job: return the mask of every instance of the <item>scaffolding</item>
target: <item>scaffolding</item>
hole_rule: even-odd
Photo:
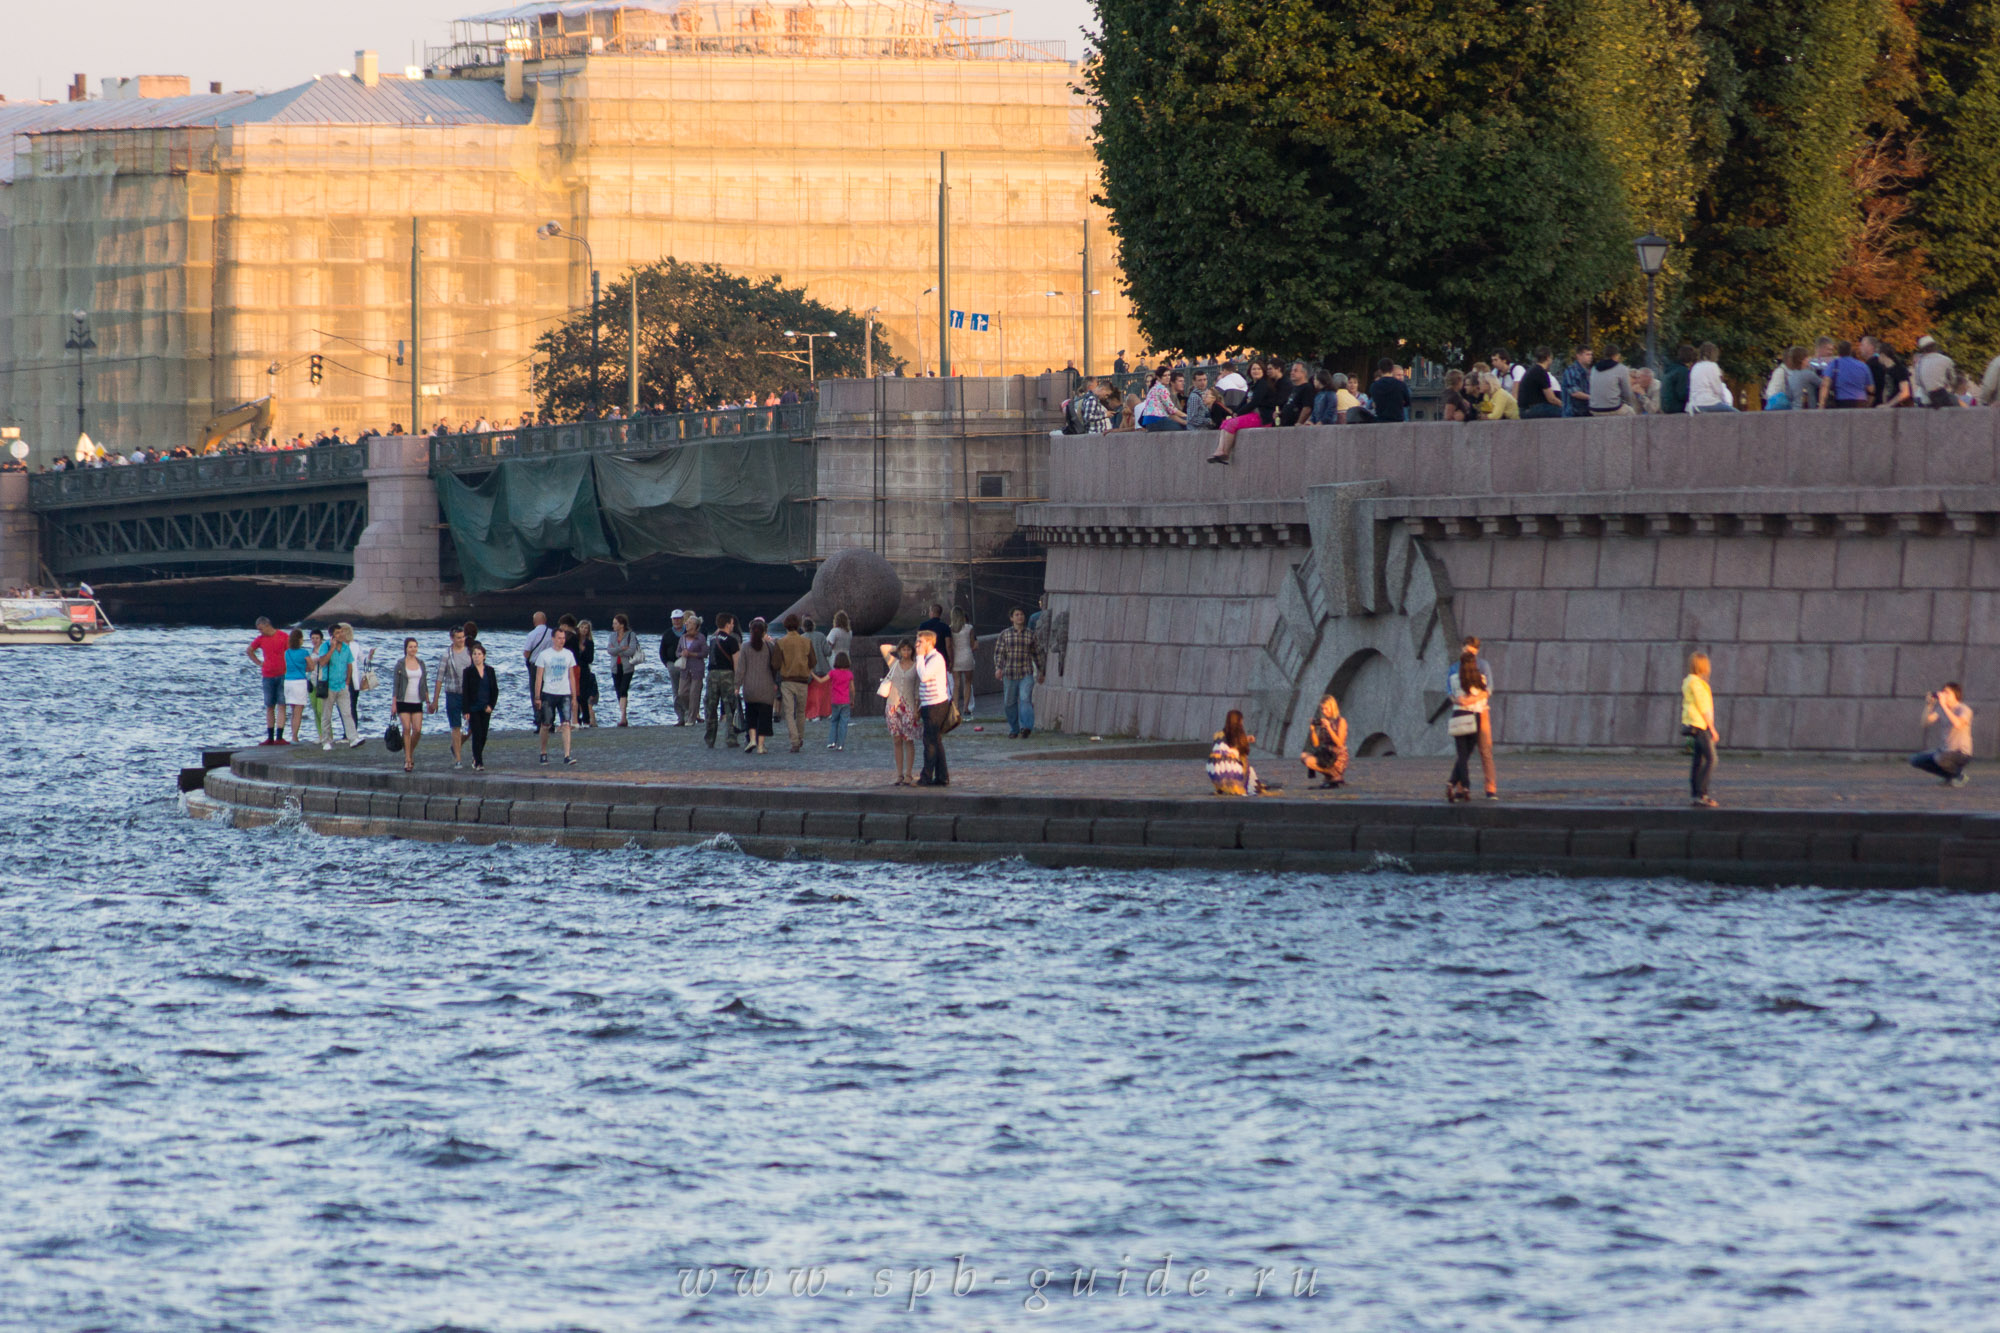
[[[552,0],[494,10],[453,22],[451,42],[426,52],[432,68],[459,69],[501,65],[510,57],[536,61],[594,55],[670,56],[711,55],[828,56],[846,58],[1065,61],[1065,44],[1059,41],[1027,41],[1013,38],[1009,11],[924,0],[753,0]]]
[[[91,437],[118,451],[184,444],[216,412],[269,394],[279,435],[516,418],[527,409],[535,337],[589,305],[590,269],[582,248],[537,237],[546,220],[587,241],[605,280],[668,256],[759,279],[776,275],[828,305],[867,312],[913,373],[936,367],[939,153],[950,156],[952,301],[966,316],[953,333],[952,366],[972,375],[1041,372],[1081,356],[1079,253],[1085,220],[1104,234],[1088,115],[1073,67],[1005,34],[1004,14],[945,5],[622,1],[501,10],[460,24],[466,61],[411,79],[331,76],[276,93],[79,104],[1,116],[0,277],[0,423],[19,424],[43,461],[74,444],[75,358],[62,350],[72,310],[88,312],[98,348],[83,361]],[[607,38],[638,40],[640,17],[724,46],[504,56],[512,25],[605,23]],[[1114,272],[1099,272],[1091,332],[1101,357],[1139,345]],[[411,219],[423,252],[422,421],[409,424]]]

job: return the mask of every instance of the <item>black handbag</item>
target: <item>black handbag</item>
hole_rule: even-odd
[[[398,723],[392,722],[385,729],[384,739],[385,747],[392,753],[400,753],[403,747],[402,731]]]

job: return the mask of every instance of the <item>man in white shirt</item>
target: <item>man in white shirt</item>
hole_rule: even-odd
[[[915,664],[918,677],[919,701],[923,731],[923,765],[918,786],[949,786],[947,765],[943,742],[943,728],[950,706],[951,689],[949,664],[938,648],[935,630],[920,629],[916,637],[917,654]]]
[[[574,653],[566,645],[567,631],[559,627],[552,632],[550,645],[537,656],[533,665],[533,686],[540,751],[539,763],[548,763],[548,738],[551,727],[560,727],[565,764],[576,763],[571,751],[573,710],[572,703],[576,693],[578,668]]]
[[[525,642],[523,651],[524,663],[531,688],[531,701],[536,697],[533,688],[537,657],[552,644],[552,632],[547,624],[547,618],[544,612],[538,611],[533,613],[531,630]],[[538,727],[541,723],[538,706],[534,721]]]

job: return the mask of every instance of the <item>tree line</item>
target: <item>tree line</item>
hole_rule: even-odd
[[[1706,0],[1096,0],[1101,28],[1083,76],[1097,107],[1096,146],[1126,282],[1142,329],[1155,347],[1202,355],[1237,347],[1357,359],[1400,347],[1436,354],[1598,335],[1636,344],[1644,330],[1645,293],[1631,241],[1651,229],[1675,243],[1660,285],[1662,343],[1715,341],[1730,366],[1747,371],[1790,343],[1873,332],[1904,348],[1933,330],[1955,347],[2000,350],[2000,0],[1818,0],[1804,6]]]

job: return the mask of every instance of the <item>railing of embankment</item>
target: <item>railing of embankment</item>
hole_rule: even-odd
[[[222,454],[151,462],[120,467],[84,468],[38,474],[30,479],[30,506],[41,511],[219,494],[279,490],[297,486],[362,481],[367,467],[368,445],[360,443],[261,453]]]
[[[815,404],[800,403],[780,406],[716,410],[531,427],[433,437],[430,445],[432,471],[478,471],[510,459],[544,458],[586,452],[648,451],[715,440],[779,437],[799,442],[810,442],[815,426]]]

